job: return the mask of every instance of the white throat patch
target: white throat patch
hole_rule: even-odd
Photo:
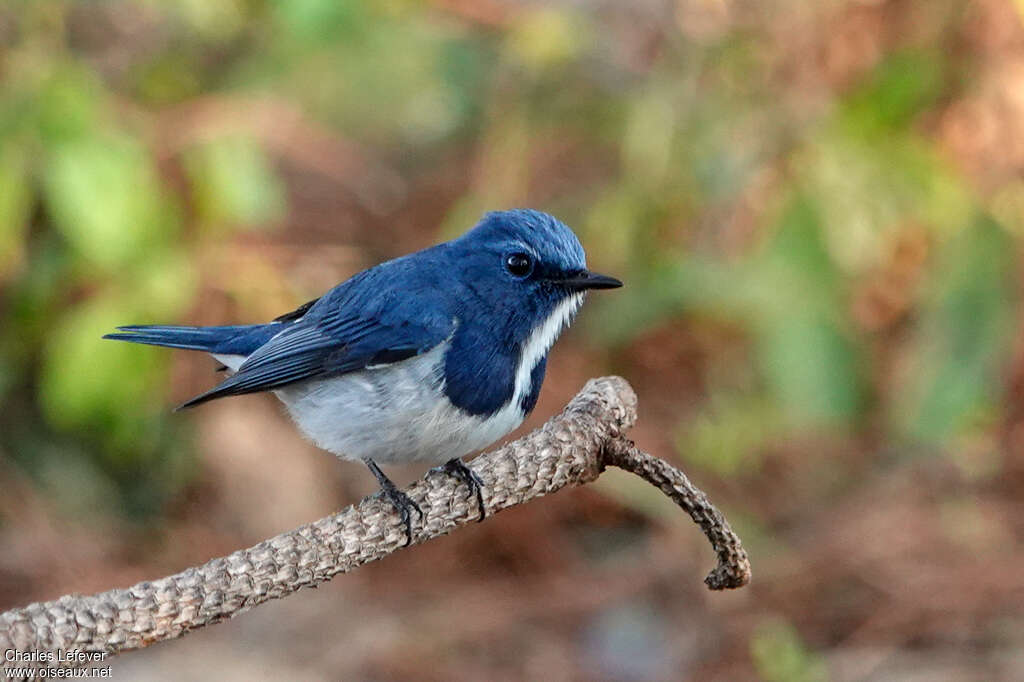
[[[584,293],[578,293],[570,296],[561,302],[543,323],[534,328],[523,347],[515,380],[515,387],[511,405],[518,409],[524,396],[528,395],[533,388],[531,378],[533,370],[541,359],[547,354],[564,328],[569,325],[582,304]]]

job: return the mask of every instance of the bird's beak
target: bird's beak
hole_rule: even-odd
[[[612,289],[622,287],[623,283],[619,280],[612,277],[583,270],[572,275],[560,282],[564,286],[575,291],[583,291],[593,289]]]

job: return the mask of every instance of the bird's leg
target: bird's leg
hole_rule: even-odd
[[[453,458],[438,469],[458,479],[467,485],[470,491],[470,495],[475,494],[480,512],[480,516],[477,522],[482,522],[486,517],[486,509],[482,494],[483,482],[479,475],[469,467],[459,458]]]
[[[423,515],[419,505],[397,487],[381,470],[373,460],[367,458],[363,460],[376,478],[381,488],[381,492],[399,513],[406,530],[406,546],[410,545],[412,538],[412,526],[410,509],[414,509],[422,521]]]

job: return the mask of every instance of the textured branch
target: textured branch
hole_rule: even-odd
[[[704,532],[718,556],[718,565],[704,580],[711,590],[732,589],[742,587],[750,582],[752,575],[749,559],[738,537],[719,510],[712,504],[705,493],[692,484],[683,473],[663,460],[654,457],[637,449],[634,443],[623,438],[616,438],[607,444],[604,455],[604,462],[631,472],[657,487],[688,513]]]
[[[338,513],[224,557],[159,580],[89,596],[71,595],[0,614],[0,653],[13,649],[24,652],[81,650],[115,653],[182,636],[186,632],[230,618],[256,605],[323,582],[401,549],[405,539],[403,526],[390,504],[373,496]],[[584,485],[596,479],[608,464],[626,469],[655,485],[690,514],[708,536],[720,563],[705,581],[714,590],[745,586],[751,575],[747,555],[720,512],[675,467],[639,451],[622,433],[636,421],[636,396],[625,379],[610,377],[590,381],[561,414],[521,439],[475,459],[471,465],[484,482],[484,501],[491,514],[568,486]],[[478,519],[477,503],[453,477],[433,471],[405,490],[422,507],[423,519],[416,526],[415,542],[423,542]],[[27,663],[4,661],[8,667]],[[55,665],[83,665],[74,662]]]

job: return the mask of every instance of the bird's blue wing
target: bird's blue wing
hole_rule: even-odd
[[[436,248],[411,257],[400,258],[359,273],[321,297],[278,319],[283,325],[282,330],[249,355],[234,374],[215,388],[183,404],[180,408],[189,407],[220,397],[272,390],[306,379],[331,377],[371,367],[399,362],[430,350],[453,335],[456,325],[451,303],[454,297],[441,294],[451,290],[450,270],[433,262],[438,253]]]
[[[325,314],[309,316],[287,327],[248,357],[235,374],[213,389],[183,404],[179,409],[191,407],[220,397],[272,390],[306,379],[335,376],[362,369],[401,361],[427,351],[451,336],[455,327],[455,321],[442,315],[403,315],[401,310],[391,310],[381,316],[366,310],[354,315],[335,310]]]

